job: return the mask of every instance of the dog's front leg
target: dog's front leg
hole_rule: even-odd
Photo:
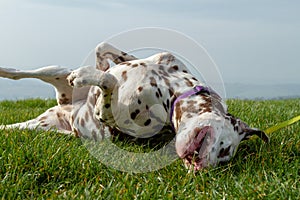
[[[74,71],[68,76],[68,80],[70,85],[77,88],[87,86],[97,86],[101,89],[101,93],[97,100],[94,111],[95,117],[102,122],[107,122],[107,124],[112,124],[114,120],[112,109],[112,103],[114,106],[114,111],[118,110],[117,106],[118,104],[118,92],[119,86],[117,78],[113,75],[107,72],[102,71],[95,68],[91,66],[87,66],[78,69]]]

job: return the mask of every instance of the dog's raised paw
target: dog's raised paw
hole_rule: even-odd
[[[77,88],[85,86],[90,85],[90,81],[95,73],[95,67],[91,66],[85,66],[71,72],[71,73],[67,78],[69,85],[75,88]]]

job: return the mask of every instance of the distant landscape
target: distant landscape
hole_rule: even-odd
[[[230,83],[226,84],[225,82],[226,96],[228,98],[250,99],[278,99],[299,98],[300,96],[300,84],[272,84],[274,85],[268,84],[250,84],[234,83]]]
[[[295,98],[300,97],[300,84],[276,84],[272,85],[262,84],[254,84],[232,83],[225,83],[226,94],[226,98],[253,99],[278,99]],[[38,80],[33,80],[33,79],[14,81],[6,79],[0,79],[0,100],[15,100],[31,98],[40,98],[44,99],[55,98],[55,92],[53,87]]]

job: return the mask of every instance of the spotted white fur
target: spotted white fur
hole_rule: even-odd
[[[0,68],[0,77],[13,79],[30,78],[37,78],[53,85],[56,89],[58,105],[49,109],[44,113],[36,118],[25,122],[10,125],[0,126],[1,129],[18,128],[40,129],[44,130],[55,129],[59,132],[67,134],[73,134],[78,137],[86,137],[99,141],[106,137],[110,137],[113,131],[117,130],[129,135],[140,138],[147,138],[159,133],[165,125],[173,124],[176,137],[176,150],[179,156],[184,159],[186,164],[197,170],[209,166],[214,166],[222,161],[228,161],[235,153],[240,142],[254,134],[259,136],[267,142],[267,136],[260,130],[249,128],[245,123],[229,114],[226,106],[220,97],[213,91],[209,89],[187,97],[172,105],[178,96],[192,90],[195,86],[204,85],[192,75],[181,61],[169,53],[159,53],[145,59],[138,59],[121,51],[106,43],[102,43],[96,47],[96,66],[85,66],[73,71],[57,66],[52,66],[30,71],[25,71],[6,68]],[[115,62],[116,66],[110,68],[108,60]],[[174,113],[170,119],[170,113],[173,108]]]

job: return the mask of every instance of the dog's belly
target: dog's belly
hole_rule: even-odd
[[[169,124],[169,106],[164,106],[169,98],[168,89],[169,89],[164,83],[160,81],[160,77],[154,74],[158,66],[152,64],[151,66],[147,66],[147,68],[141,65],[136,67],[124,66],[118,66],[118,70],[111,70],[110,73],[114,74],[120,83],[119,85],[117,99],[113,104],[118,106],[112,106],[112,111],[115,121],[115,125],[119,130],[135,137],[145,138],[146,137],[150,137],[158,133],[167,124]],[[116,96],[112,97],[116,99]]]

